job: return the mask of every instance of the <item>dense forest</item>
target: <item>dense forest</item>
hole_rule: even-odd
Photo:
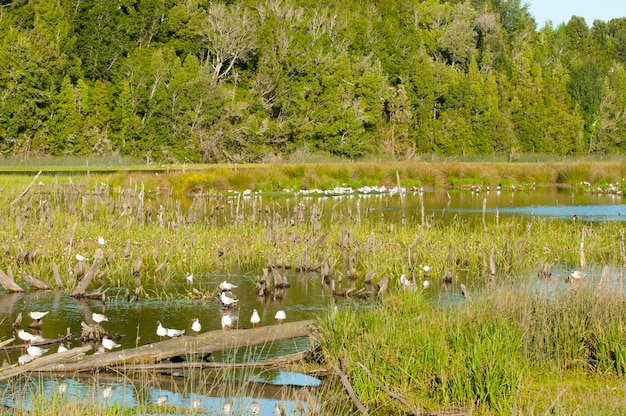
[[[626,17],[594,22],[590,28],[582,17],[573,16],[566,24],[538,27],[521,0],[341,0],[250,0],[228,1],[192,0],[0,0],[0,152],[7,156],[75,155],[80,156],[129,155],[149,161],[178,162],[252,162],[281,160],[316,152],[352,160],[382,154],[405,160],[423,154],[452,155],[505,155],[512,157],[524,153],[552,153],[564,156],[626,152]]]

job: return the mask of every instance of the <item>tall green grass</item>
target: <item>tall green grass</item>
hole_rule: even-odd
[[[588,287],[565,287],[562,292],[549,295],[532,282],[522,286],[505,284],[472,294],[471,300],[452,307],[427,303],[420,292],[404,292],[383,297],[379,307],[357,311],[346,309],[320,319],[324,355],[329,362],[344,366],[360,399],[368,406],[388,414],[405,411],[399,403],[392,400],[358,367],[361,362],[392,390],[404,396],[415,407],[433,411],[449,407],[471,407],[476,414],[541,414],[552,411],[555,403],[559,401],[561,410],[555,414],[572,414],[594,407],[586,398],[567,392],[554,392],[539,404],[535,395],[545,394],[545,385],[536,383],[538,379],[552,378],[560,380],[563,384],[581,383],[594,391],[596,406],[605,406],[612,401],[612,409],[626,410],[626,400],[612,388],[619,385],[625,369],[626,333],[624,322],[626,304],[614,288]],[[598,380],[603,380],[606,384],[598,388]]]

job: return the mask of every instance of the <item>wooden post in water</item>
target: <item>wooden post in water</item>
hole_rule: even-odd
[[[404,225],[405,223],[405,214],[404,197],[402,189],[399,175],[398,171],[396,171],[397,183],[401,204],[401,224]]]
[[[586,264],[584,250],[584,242],[586,230],[586,228],[583,228],[582,230],[580,243],[579,247],[580,259],[580,264],[581,270],[582,272],[584,268],[585,270]]]
[[[104,256],[102,248],[98,248],[96,252],[93,257],[93,264],[78,283],[75,290],[72,292],[71,297],[80,298],[85,297],[87,289],[91,281],[95,276],[99,268]]]
[[[482,223],[485,231],[486,229],[487,231],[486,218],[486,213],[487,199],[485,198],[483,198],[482,211]]]

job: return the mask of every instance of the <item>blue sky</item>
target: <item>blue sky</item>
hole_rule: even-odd
[[[595,19],[600,19],[607,22],[613,18],[626,17],[626,0],[522,0],[522,3],[528,4],[530,13],[534,16],[536,22],[539,28],[543,26],[550,19],[555,27],[564,21],[566,24],[573,15],[584,17],[588,26],[591,27]]]

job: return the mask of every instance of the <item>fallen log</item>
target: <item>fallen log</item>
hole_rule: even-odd
[[[306,320],[262,327],[255,329],[224,331],[220,330],[211,331],[192,336],[184,336],[128,349],[114,351],[110,353],[84,356],[79,363],[54,363],[39,370],[44,371],[81,372],[98,370],[110,367],[117,367],[117,371],[133,366],[144,364],[154,364],[175,357],[192,354],[205,355],[212,352],[232,348],[246,347],[254,345],[270,343],[275,341],[302,337],[311,335],[314,327],[314,320]]]
[[[34,287],[39,290],[51,290],[52,288],[51,286],[27,273],[23,273],[23,280]]]
[[[0,368],[0,381],[44,368],[51,365],[58,365],[62,368],[64,363],[70,363],[78,361],[84,354],[93,348],[89,345],[78,347],[63,352],[46,355],[36,359],[24,365],[20,365],[14,364],[7,367]]]
[[[334,372],[338,375],[348,394],[351,399],[361,414],[365,416],[369,415],[369,409],[361,403],[348,378],[346,374],[341,370],[335,366],[333,368]]]
[[[153,371],[161,373],[172,374],[201,370],[213,369],[217,370],[238,369],[244,368],[249,369],[255,368],[260,369],[274,369],[283,368],[287,365],[302,361],[311,353],[310,349],[300,352],[260,361],[240,363],[206,362],[199,361],[187,362],[170,362],[150,364],[128,365],[124,367],[124,371],[128,372],[149,371]],[[44,369],[39,372],[50,372]]]
[[[371,379],[388,395],[393,398],[397,400],[409,409],[410,413],[415,416],[419,416],[423,414],[420,408],[416,408],[411,405],[405,397],[396,392],[392,391],[388,388],[377,378],[376,378],[366,366],[359,362],[357,364],[367,375]]]
[[[10,271],[10,269],[8,274],[3,271],[0,268],[0,284],[5,289],[10,292],[24,292],[24,289],[19,286],[14,280]]]

